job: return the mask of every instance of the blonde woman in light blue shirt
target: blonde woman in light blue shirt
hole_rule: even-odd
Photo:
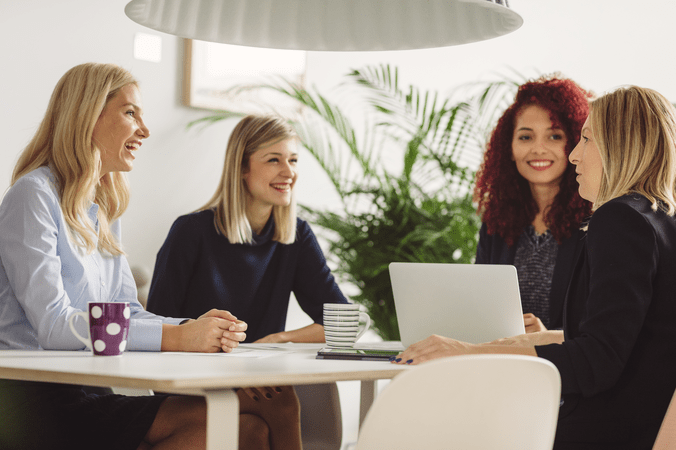
[[[68,71],[56,86],[44,118],[35,136],[21,155],[12,175],[12,184],[0,206],[0,349],[36,349],[75,350],[84,348],[67,327],[70,316],[85,309],[89,301],[130,302],[132,314],[127,350],[145,351],[231,352],[244,338],[247,325],[226,311],[212,310],[195,320],[169,318],[146,312],[139,303],[132,275],[122,249],[119,218],[128,205],[129,191],[124,173],[132,170],[136,152],[150,133],[144,122],[138,83],[126,70],[110,64],[83,64]],[[86,394],[80,386],[0,380],[0,448],[89,449],[94,441],[98,449],[204,448],[206,439],[206,406],[202,398],[166,396],[134,397]],[[240,448],[299,448],[299,405],[292,389],[280,390],[270,401],[253,402],[249,396],[240,394]],[[78,317],[74,324],[81,334],[87,335],[86,322]],[[288,445],[275,445],[282,440]]]

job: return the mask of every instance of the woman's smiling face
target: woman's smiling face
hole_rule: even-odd
[[[135,157],[133,153],[141,147],[143,139],[149,137],[150,133],[143,120],[143,113],[139,88],[133,84],[128,84],[120,89],[106,104],[93,130],[93,141],[100,151],[101,165],[100,175],[112,172],[127,172],[132,170]]]
[[[565,153],[567,138],[564,131],[553,126],[549,112],[538,105],[530,105],[523,108],[516,116],[512,145],[512,158],[515,162],[518,172],[528,181],[532,188],[539,185],[545,185],[558,187],[568,164],[568,160]]]
[[[288,206],[291,201],[291,192],[295,184],[298,175],[297,170],[297,164],[298,158],[295,139],[286,139],[269,146],[258,149],[249,158],[248,168],[243,171],[243,177],[247,190],[247,209],[256,208],[270,209],[274,206]]]

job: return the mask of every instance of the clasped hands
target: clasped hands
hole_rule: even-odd
[[[175,344],[171,345],[173,351],[204,352],[212,353],[222,351],[228,353],[233,351],[246,337],[247,323],[239,320],[228,311],[213,309],[195,319],[192,319],[180,326],[174,326],[163,332],[170,335],[166,338]]]

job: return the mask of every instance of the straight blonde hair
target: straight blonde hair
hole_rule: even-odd
[[[593,207],[593,211],[613,198],[632,193],[641,194],[651,201],[653,210],[663,209],[671,217],[676,211],[676,109],[664,96],[653,90],[634,86],[625,86],[590,102],[590,125],[600,153],[603,167],[603,174],[598,195]]]
[[[87,63],[74,67],[64,74],[54,89],[44,117],[35,135],[21,154],[12,174],[12,184],[29,172],[43,166],[48,166],[56,177],[60,204],[69,230],[75,238],[75,242],[89,255],[97,249],[112,255],[124,254],[121,246],[110,229],[110,224],[120,217],[129,204],[129,187],[126,177],[121,173],[115,172],[99,177],[101,163],[100,151],[93,143],[92,136],[95,125],[106,104],[123,87],[130,84],[139,85],[130,73],[119,66],[108,64]],[[98,238],[95,226],[88,218],[87,211],[92,200],[99,205],[98,219],[99,223]]]
[[[253,243],[253,236],[251,226],[246,216],[246,195],[247,191],[243,175],[249,167],[250,156],[258,150],[288,139],[296,139],[297,135],[291,126],[282,117],[250,115],[245,117],[236,125],[228,141],[222,175],[216,191],[210,200],[196,211],[214,209],[214,224],[218,233],[224,236],[233,244]],[[275,227],[273,240],[286,244],[294,243],[296,232],[296,204],[295,193],[292,189],[290,205],[286,206],[273,206],[273,215]]]

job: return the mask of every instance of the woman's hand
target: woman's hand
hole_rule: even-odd
[[[162,351],[209,352],[217,352],[221,350],[225,352],[230,352],[246,339],[247,324],[239,320],[227,311],[213,309],[195,320],[191,320],[180,326],[163,324]]]
[[[543,324],[541,320],[532,313],[528,313],[523,315],[524,320],[524,324],[526,333],[531,333],[536,332],[547,331],[547,328]]]
[[[521,335],[509,338],[499,339],[491,342],[480,344],[472,344],[437,335],[431,336],[412,345],[403,352],[392,359],[392,362],[400,364],[417,364],[439,358],[469,354],[518,354],[532,356],[537,356],[534,345],[544,345],[563,342],[563,331],[555,330]]]
[[[242,394],[246,394],[251,401],[257,402],[265,400],[271,400],[281,393],[284,389],[281,387],[254,387],[250,388],[242,388],[238,391],[241,400],[242,398]]]
[[[273,333],[263,337],[253,342],[255,343],[286,343],[291,341],[286,337],[286,332],[280,332],[278,333]]]
[[[245,415],[255,415],[262,419],[267,424],[269,431],[269,448],[281,450],[290,449],[297,449],[302,447],[300,429],[300,405],[293,386],[277,386],[275,387],[243,388],[236,391],[238,396],[241,418]]]
[[[434,359],[465,354],[477,353],[477,346],[472,344],[437,335],[433,335],[410,346],[393,360],[394,363],[403,364],[417,364]]]
[[[511,337],[499,339],[486,344],[488,346],[492,345],[526,347],[532,347],[553,344],[560,344],[564,342],[564,335],[562,330],[545,330],[547,331],[528,333]]]
[[[234,315],[229,312],[224,310],[212,309],[198,318],[199,319],[218,318],[223,319],[228,322],[230,322],[230,326],[223,333],[221,341],[221,349],[225,352],[230,352],[246,339],[246,335],[245,332],[249,325],[242,321],[237,319]]]
[[[315,323],[299,329],[270,334],[254,342],[255,343],[286,343],[290,342],[301,343],[324,343],[324,326]]]

